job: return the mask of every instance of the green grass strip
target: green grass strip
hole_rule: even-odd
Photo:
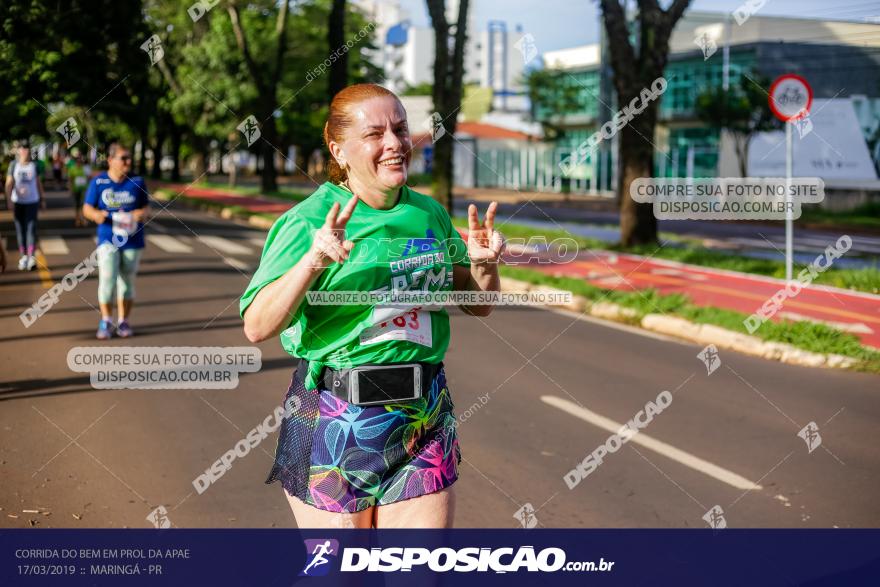
[[[663,295],[652,289],[629,292],[602,289],[576,277],[553,276],[534,269],[521,267],[501,266],[500,271],[501,275],[535,284],[544,285],[570,291],[593,302],[604,301],[615,303],[635,311],[637,315],[628,321],[637,325],[647,313],[671,314],[697,323],[710,324],[749,335],[743,323],[747,316],[741,312],[713,307],[699,306],[692,303],[688,297],[682,294]],[[855,335],[841,331],[826,325],[807,321],[767,321],[753,335],[763,340],[790,344],[804,350],[820,353],[840,354],[860,361],[859,369],[880,373],[880,351],[864,346]]]

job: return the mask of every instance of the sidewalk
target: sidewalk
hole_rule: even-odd
[[[652,288],[663,294],[681,293],[687,295],[695,304],[733,310],[750,315],[785,285],[785,281],[762,276],[728,271],[627,254],[620,254],[602,250],[580,251],[575,260],[562,264],[532,264],[528,266],[551,275],[579,277],[600,288],[615,290],[632,291]],[[788,299],[773,319],[806,320],[824,323],[857,336],[865,344],[880,349],[880,296],[823,286],[810,286],[802,290],[796,297]],[[183,197],[239,207],[252,213],[281,214],[292,206],[291,202],[260,196],[250,197],[227,193],[223,190],[162,183],[161,187],[181,193]]]

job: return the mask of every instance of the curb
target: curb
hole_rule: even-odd
[[[647,330],[704,345],[713,344],[717,347],[732,350],[749,355],[799,366],[848,369],[858,364],[858,360],[847,356],[807,351],[785,343],[769,341],[709,324],[695,323],[680,317],[661,314],[647,314],[639,321],[635,310],[608,302],[591,303],[586,297],[572,294],[572,304],[552,306],[587,314],[596,318],[635,325]],[[501,276],[501,291],[535,291],[559,293],[566,291]]]

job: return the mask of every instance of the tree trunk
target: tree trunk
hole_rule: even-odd
[[[632,99],[638,97],[643,89],[651,89],[653,82],[663,74],[668,59],[669,39],[676,24],[690,4],[690,0],[673,0],[665,11],[656,1],[639,0],[635,26],[628,22],[625,1],[622,5],[620,0],[599,0],[614,82],[618,97],[617,104],[622,107],[631,103]],[[619,153],[621,164],[620,182],[617,188],[620,208],[621,245],[628,246],[657,242],[657,224],[652,205],[635,203],[629,192],[633,179],[653,176],[654,133],[656,125],[659,95],[642,112],[635,115],[620,132]]]
[[[733,132],[733,136],[735,144],[735,148],[738,160],[739,168],[741,177],[747,177],[748,155],[748,147],[749,137],[741,133]]]
[[[165,129],[160,120],[157,120],[156,131],[156,141],[153,150],[153,155],[152,168],[149,176],[154,179],[161,179],[161,160],[163,156],[163,147],[165,139]]]
[[[277,107],[277,90],[280,80],[284,57],[287,47],[287,23],[290,6],[289,2],[285,1],[280,3],[276,21],[275,34],[275,56],[273,64],[263,64],[262,68],[256,61],[251,53],[246,35],[242,25],[238,7],[233,1],[228,4],[227,9],[237,44],[253,81],[261,97],[262,114],[261,145],[257,152],[262,154],[261,186],[264,193],[277,191],[276,169],[274,161],[278,136],[274,113]]]
[[[171,180],[176,182],[181,180],[180,163],[180,151],[182,139],[182,129],[175,124],[173,124],[171,131],[171,155],[173,159],[173,166],[171,172]]]
[[[434,143],[432,194],[435,199],[444,205],[449,213],[453,213],[453,141],[457,126],[457,117],[460,110],[463,91],[464,53],[467,36],[467,19],[469,0],[459,0],[457,20],[454,25],[454,33],[450,39],[450,25],[446,16],[446,4],[444,0],[427,0],[427,5],[434,32],[435,49],[433,101],[435,116],[439,115],[439,121],[433,123],[442,125],[443,135]],[[450,40],[452,40],[452,52],[450,53]]]
[[[206,138],[193,135],[191,138],[193,149],[193,182],[201,182],[206,181],[208,150],[209,144]]]
[[[348,82],[348,51],[339,53],[339,49],[345,45],[345,20],[346,0],[333,0],[328,23],[328,37],[329,55],[336,53],[337,59],[331,61],[328,79],[328,94],[330,101],[340,91],[346,87]]]
[[[238,153],[239,152],[235,151],[229,154],[228,173],[228,183],[230,187],[234,187],[237,185],[238,173]]]
[[[261,145],[260,152],[262,157],[261,184],[261,189],[264,194],[277,191],[277,175],[275,161],[276,150],[275,146],[278,142],[278,138],[276,120],[272,114],[274,110],[274,103],[266,118],[261,130],[262,135],[260,141]]]
[[[621,161],[621,175],[617,194],[620,205],[620,222],[621,244],[626,247],[637,245],[657,243],[657,221],[653,211],[653,205],[649,203],[638,203],[630,196],[630,186],[635,179],[653,177],[653,134],[657,109],[650,106],[619,132],[619,154]]]
[[[452,135],[446,134],[438,140],[437,140],[433,147],[433,161],[432,194],[434,198],[445,207],[450,214],[452,214],[453,195],[453,164],[452,160],[454,147]]]
[[[649,203],[638,203],[630,197],[628,190],[633,180],[651,176],[651,166],[642,156],[633,156],[621,146],[621,189],[626,185],[626,193],[621,194],[620,219],[621,244],[626,247],[643,244],[657,244],[657,222],[653,210],[653,205]]]
[[[147,174],[146,152],[149,144],[148,127],[149,127],[148,120],[145,120],[140,130],[140,139],[141,149],[139,154],[137,174],[142,177]]]

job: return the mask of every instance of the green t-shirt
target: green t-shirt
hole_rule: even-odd
[[[312,291],[356,291],[361,292],[414,290],[451,291],[453,286],[452,264],[470,266],[465,243],[453,226],[446,210],[432,198],[403,187],[397,204],[389,210],[377,210],[360,200],[346,227],[346,238],[356,244],[344,264],[335,263],[325,269],[312,286]],[[323,367],[344,368],[365,364],[382,364],[421,361],[435,363],[442,361],[450,339],[449,316],[444,306],[408,308],[368,305],[313,305],[305,298],[287,328],[280,335],[282,346],[291,355],[309,360],[306,388],[317,387],[317,378]],[[259,291],[291,269],[311,247],[313,234],[323,226],[327,213],[335,201],[344,207],[352,193],[327,181],[308,198],[281,216],[269,231],[259,266],[240,301],[240,312],[242,316]]]
[[[88,181],[84,167],[75,162],[71,165],[68,165],[68,176],[73,186],[73,190],[77,192],[85,192]]]

